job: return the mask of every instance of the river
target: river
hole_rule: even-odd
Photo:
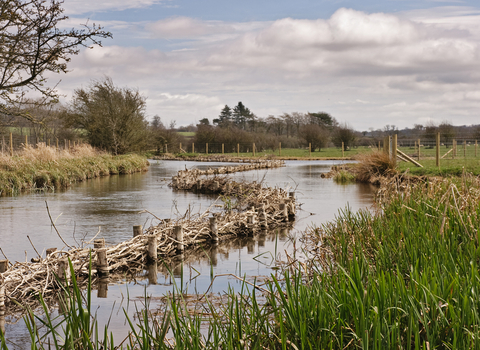
[[[27,261],[37,256],[34,247],[44,256],[44,249],[52,247],[63,248],[63,243],[53,228],[46,209],[47,202],[52,219],[63,238],[69,245],[80,245],[94,236],[101,229],[99,236],[105,238],[107,244],[114,244],[131,238],[133,225],[149,226],[157,222],[151,214],[139,212],[145,209],[160,218],[174,218],[187,212],[202,212],[216,200],[215,196],[172,190],[168,185],[169,180],[181,169],[198,167],[202,169],[227,165],[226,163],[202,163],[179,161],[152,161],[148,172],[94,179],[73,185],[65,191],[28,193],[13,197],[0,197],[0,248],[10,261]],[[295,190],[297,202],[301,204],[294,227],[290,232],[279,231],[220,245],[219,249],[188,260],[188,263],[173,266],[174,276],[159,271],[155,279],[145,271],[145,276],[108,284],[107,298],[94,295],[93,301],[100,323],[110,320],[109,330],[120,337],[125,331],[123,309],[128,307],[128,313],[132,315],[136,309],[130,301],[143,300],[145,295],[160,296],[171,291],[173,282],[190,293],[202,293],[211,285],[212,276],[231,273],[240,277],[259,278],[275,272],[276,261],[285,260],[285,254],[293,254],[299,247],[298,239],[308,226],[319,225],[333,219],[343,209],[348,206],[353,210],[368,208],[373,204],[373,189],[368,185],[356,184],[340,185],[329,179],[322,178],[321,174],[329,171],[339,161],[287,161],[285,168],[251,171],[231,176],[249,181],[263,181],[266,186],[290,187]],[[25,348],[29,338],[22,322],[11,324],[7,323],[6,334],[13,348]],[[230,287],[237,288],[242,284],[233,277],[216,278],[210,291],[221,294]],[[110,318],[111,314],[120,316]]]

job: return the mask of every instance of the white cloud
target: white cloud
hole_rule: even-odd
[[[385,113],[400,126],[411,126],[418,120],[429,118],[441,120],[457,116],[465,125],[476,121],[480,100],[480,34],[476,12],[463,8],[450,12],[432,10],[432,14],[415,12],[396,15],[381,13],[370,14],[349,9],[340,9],[328,19],[308,20],[286,18],[272,22],[230,23],[179,17],[158,21],[147,25],[145,30],[156,37],[184,40],[176,43],[169,52],[141,47],[108,46],[84,51],[73,61],[66,85],[85,84],[87,79],[110,75],[118,85],[138,86],[148,97],[149,113],[162,115],[162,111],[173,118],[178,118],[178,124],[190,124],[193,118],[216,117],[223,104],[235,104],[241,100],[261,117],[284,112],[327,110],[341,121],[345,121],[362,130],[380,123]]]

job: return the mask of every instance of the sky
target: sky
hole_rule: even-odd
[[[65,0],[63,6],[69,19],[63,23],[65,28],[78,27],[85,23],[101,25],[114,36],[102,41],[102,46],[82,50],[69,64],[69,74],[50,76],[67,103],[76,89],[88,87],[93,81],[111,77],[117,86],[138,89],[147,100],[147,120],[157,114],[167,126],[174,120],[177,126],[193,124],[204,118],[215,119],[226,104],[232,107],[240,101],[258,117],[277,116],[293,112],[327,112],[339,121],[361,131],[391,125],[401,128],[447,121],[455,125],[480,124],[480,5],[479,1],[417,0],[353,1],[331,0],[255,0]]]

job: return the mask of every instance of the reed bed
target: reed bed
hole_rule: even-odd
[[[0,155],[0,195],[12,195],[27,190],[53,190],[67,187],[74,183],[97,177],[116,174],[129,174],[135,172],[147,170],[149,164],[145,158],[137,155],[113,156],[98,151],[88,145],[78,145],[67,150],[58,150],[54,147],[49,147],[42,143],[36,148],[28,146],[12,157],[5,155]]]
[[[147,260],[148,239],[153,236],[157,239],[156,256],[166,260],[180,254],[177,244],[182,243],[186,251],[198,248],[200,245],[236,237],[251,236],[268,228],[291,226],[295,213],[295,199],[284,189],[263,187],[256,183],[245,183],[230,182],[225,176],[220,180],[222,186],[217,186],[219,178],[214,176],[214,181],[205,181],[206,188],[211,187],[210,193],[215,191],[212,186],[216,186],[216,191],[235,198],[236,204],[235,208],[231,207],[228,200],[223,202],[222,211],[214,210],[215,204],[202,213],[194,214],[189,212],[174,220],[157,218],[160,223],[147,229],[144,233],[122,243],[106,248],[109,274],[143,271]],[[7,299],[7,309],[11,312],[21,311],[23,305],[36,305],[38,295],[42,295],[45,300],[54,299],[59,287],[55,276],[63,274],[61,267],[68,257],[72,265],[73,273],[84,281],[91,273],[98,274],[95,267],[89,272],[89,261],[95,253],[91,248],[95,238],[83,243],[81,247],[66,246],[70,249],[54,251],[45,257],[38,256],[31,262],[17,262],[9,267],[2,275],[2,284],[5,288]],[[180,243],[175,233],[177,227],[182,227],[183,239]],[[191,179],[190,171],[181,171],[177,178],[185,177]],[[216,232],[212,231],[210,220],[212,214],[216,220]],[[235,167],[232,171],[245,169],[244,167]],[[233,189],[227,193],[226,187]],[[180,181],[183,185],[189,181]],[[191,173],[200,174],[199,170]]]

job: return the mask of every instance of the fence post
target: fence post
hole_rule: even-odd
[[[385,138],[384,136],[383,145],[383,150],[385,154],[389,155],[389,138],[387,135]]]
[[[344,142],[342,142],[342,158],[344,158]]]
[[[28,145],[28,135],[25,135],[25,147],[29,146]]]
[[[58,152],[59,148],[59,141],[57,137],[56,139],[56,149]]]
[[[255,143],[253,143],[252,147],[253,157],[255,157]]]
[[[206,143],[206,153],[208,156],[208,143]]]
[[[13,135],[14,134],[10,133],[10,156],[13,156]]]
[[[192,153],[195,153],[195,149],[193,141],[192,144]]]
[[[311,157],[311,143],[309,143],[309,157]]]
[[[182,144],[180,141],[179,146],[179,153],[182,153]]]
[[[237,142],[237,158],[239,155],[239,145]]]
[[[279,156],[281,156],[281,142],[279,142]]]
[[[464,158],[466,158],[466,140],[464,140],[464,145],[463,143],[464,149]]]
[[[440,167],[440,134],[441,133],[437,132],[436,137],[436,166],[439,167]]]
[[[224,145],[222,142],[222,156],[224,153]]]
[[[396,167],[397,163],[397,134],[394,134],[392,138],[392,154],[393,162]]]

